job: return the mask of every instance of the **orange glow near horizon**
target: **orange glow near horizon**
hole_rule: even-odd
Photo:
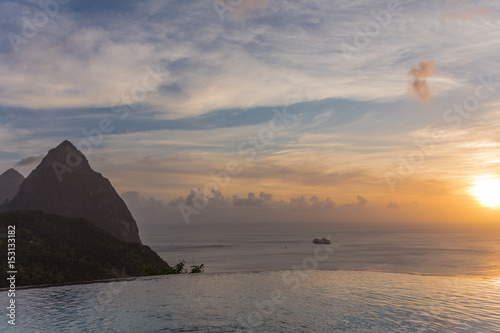
[[[500,179],[496,178],[485,178],[473,182],[473,186],[470,188],[470,192],[482,205],[487,207],[494,208],[500,207]]]

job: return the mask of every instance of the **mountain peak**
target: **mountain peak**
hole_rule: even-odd
[[[51,149],[46,156],[42,161],[41,165],[48,166],[50,165],[57,173],[57,169],[61,170],[66,170],[67,172],[71,172],[75,169],[84,170],[92,170],[85,155],[80,151],[69,141],[65,140],[55,148]]]
[[[12,168],[0,175],[0,205],[8,199],[12,199],[18,191],[20,186],[25,179],[23,175],[16,170]]]
[[[40,210],[50,214],[54,214],[66,217],[83,217],[91,221],[97,226],[117,238],[124,241],[141,243],[138,232],[137,225],[126,205],[108,180],[91,168],[86,157],[70,141],[64,141],[55,148],[50,150],[39,165],[32,172],[21,185],[17,194],[12,200],[2,206],[2,211],[33,210]]]
[[[0,177],[5,176],[22,178],[24,181],[24,176],[23,176],[16,170],[12,168],[10,168],[2,174],[1,173]]]
[[[70,148],[72,150],[77,151],[77,149],[69,140],[65,140],[56,147],[51,150],[58,151],[64,151],[68,148]]]

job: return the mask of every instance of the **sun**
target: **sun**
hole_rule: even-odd
[[[470,189],[470,193],[484,206],[493,208],[500,207],[500,179],[492,178],[488,178],[475,181]]]

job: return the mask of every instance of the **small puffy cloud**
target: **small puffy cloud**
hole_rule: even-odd
[[[321,200],[315,195],[311,196],[308,200],[305,195],[293,198],[290,198],[288,202],[282,200],[278,201],[273,199],[273,195],[265,192],[260,192],[258,198],[254,193],[250,192],[247,198],[240,198],[237,196],[233,196],[233,203],[234,207],[240,207],[244,206],[249,207],[274,207],[278,208],[301,209],[331,208],[335,208],[336,204],[328,198]]]
[[[139,224],[144,223],[159,223],[172,222],[172,209],[162,201],[151,197],[146,196],[139,192],[135,191],[121,193],[122,198],[131,212],[133,216]]]
[[[358,202],[358,206],[366,206],[367,204],[367,200],[365,198],[360,195],[357,196]]]
[[[413,94],[419,101],[423,103],[427,103],[430,98],[432,94],[429,86],[426,79],[431,76],[438,73],[438,68],[434,65],[434,61],[430,60],[431,61],[423,61],[419,62],[418,67],[413,67],[407,74],[410,80],[409,87],[409,92]]]
[[[261,207],[265,206],[269,206],[273,205],[274,201],[273,200],[273,195],[261,191],[258,197],[254,194],[255,193],[249,192],[247,198],[239,198],[237,195],[233,196],[233,200],[232,201],[234,206],[236,207],[240,206],[253,207],[257,206]]]
[[[179,197],[170,201],[167,205],[171,207],[176,207],[181,204],[185,204],[189,206],[194,206],[196,202],[198,204],[203,204],[207,199],[209,203],[206,207],[224,207],[231,206],[230,200],[224,197],[220,190],[216,190],[212,189],[210,195],[203,194],[200,190],[196,189],[197,190],[191,190],[189,194],[184,198],[183,196],[179,196]]]
[[[363,196],[359,195],[357,195],[357,198],[358,202],[350,203],[351,204],[346,204],[340,207],[345,208],[351,208],[362,207],[366,206],[368,202]]]
[[[304,195],[299,197],[290,199],[290,207],[293,208],[309,208],[309,204]]]
[[[289,207],[296,209],[322,208],[335,208],[336,206],[335,202],[331,201],[329,197],[324,200],[320,200],[316,195],[312,195],[307,201],[306,196],[302,196],[295,198],[290,198],[289,205]]]
[[[44,155],[43,154],[41,155],[28,157],[21,160],[15,164],[16,167],[20,167],[27,166],[39,163],[42,159]]]
[[[310,207],[313,208],[334,208],[336,207],[336,203],[330,200],[331,199],[327,197],[324,201],[322,201],[315,195],[313,195],[310,199]]]
[[[392,201],[388,203],[386,207],[388,209],[399,209],[399,207],[400,207],[398,203],[394,202],[393,203]]]
[[[228,198],[224,197],[221,191],[212,189],[211,191],[211,195],[209,198],[209,204],[216,207],[230,207],[231,205],[231,200]]]
[[[267,201],[271,201],[273,197],[273,195],[268,193],[262,192],[260,192],[259,197],[260,198],[263,200]]]
[[[144,208],[155,206],[163,206],[164,204],[163,202],[150,197],[143,196],[140,192],[134,191],[130,191],[126,192],[124,192],[121,196],[126,203],[130,205],[137,206],[146,207]]]

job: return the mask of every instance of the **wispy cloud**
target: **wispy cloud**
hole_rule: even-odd
[[[491,8],[486,7],[483,7],[479,8],[475,8],[467,10],[462,12],[458,12],[452,13],[445,15],[445,18],[452,19],[468,20],[469,19],[476,16],[492,15],[495,11]]]
[[[16,163],[15,166],[21,167],[23,166],[27,166],[36,164],[41,161],[44,155],[39,155],[37,156],[31,156],[23,159]]]
[[[444,11],[443,15],[444,19],[451,19],[468,20],[474,17],[479,16],[483,16],[492,15],[495,13],[495,9],[493,7],[480,5],[476,4],[470,0],[447,0],[445,4]]]
[[[250,108],[260,106],[279,105],[330,98],[349,98],[355,100],[392,100],[405,98],[402,74],[419,53],[424,42],[429,51],[449,66],[464,63],[461,47],[465,44],[477,50],[483,58],[495,52],[496,38],[492,27],[476,21],[469,28],[476,35],[490,33],[493,39],[487,45],[472,37],[462,36],[458,30],[440,30],[441,38],[452,41],[462,39],[461,43],[448,43],[445,51],[439,42],[433,42],[433,20],[425,10],[414,13],[400,12],[388,28],[356,57],[356,65],[338,65],[346,63],[338,44],[348,36],[353,37],[353,29],[364,26],[372,10],[376,11],[387,6],[387,1],[361,2],[357,4],[346,2],[316,1],[313,7],[306,2],[282,2],[278,11],[270,11],[268,16],[248,20],[244,28],[225,28],[220,22],[210,2],[194,1],[163,4],[147,0],[143,6],[134,6],[134,12],[117,15],[91,15],[85,10],[78,16],[63,12],[58,13],[56,24],[46,26],[17,57],[12,56],[9,45],[5,45],[0,62],[0,103],[4,105],[45,108],[107,107],[141,83],[148,67],[158,64],[166,71],[162,88],[149,92],[143,103],[161,111],[165,117],[179,117],[233,107]],[[16,3],[11,22],[22,22],[22,12],[26,6]],[[241,2],[240,8],[263,8],[267,1]],[[422,25],[414,27],[411,19],[416,15]],[[6,26],[7,30],[18,31],[18,25]],[[405,34],[399,31],[399,26],[405,26]],[[134,20],[124,20],[130,16],[134,15]],[[385,80],[372,80],[383,76]]]
[[[232,14],[236,15],[249,14],[250,11],[262,10],[268,7],[271,1],[272,0],[240,0],[238,4],[232,12]]]

